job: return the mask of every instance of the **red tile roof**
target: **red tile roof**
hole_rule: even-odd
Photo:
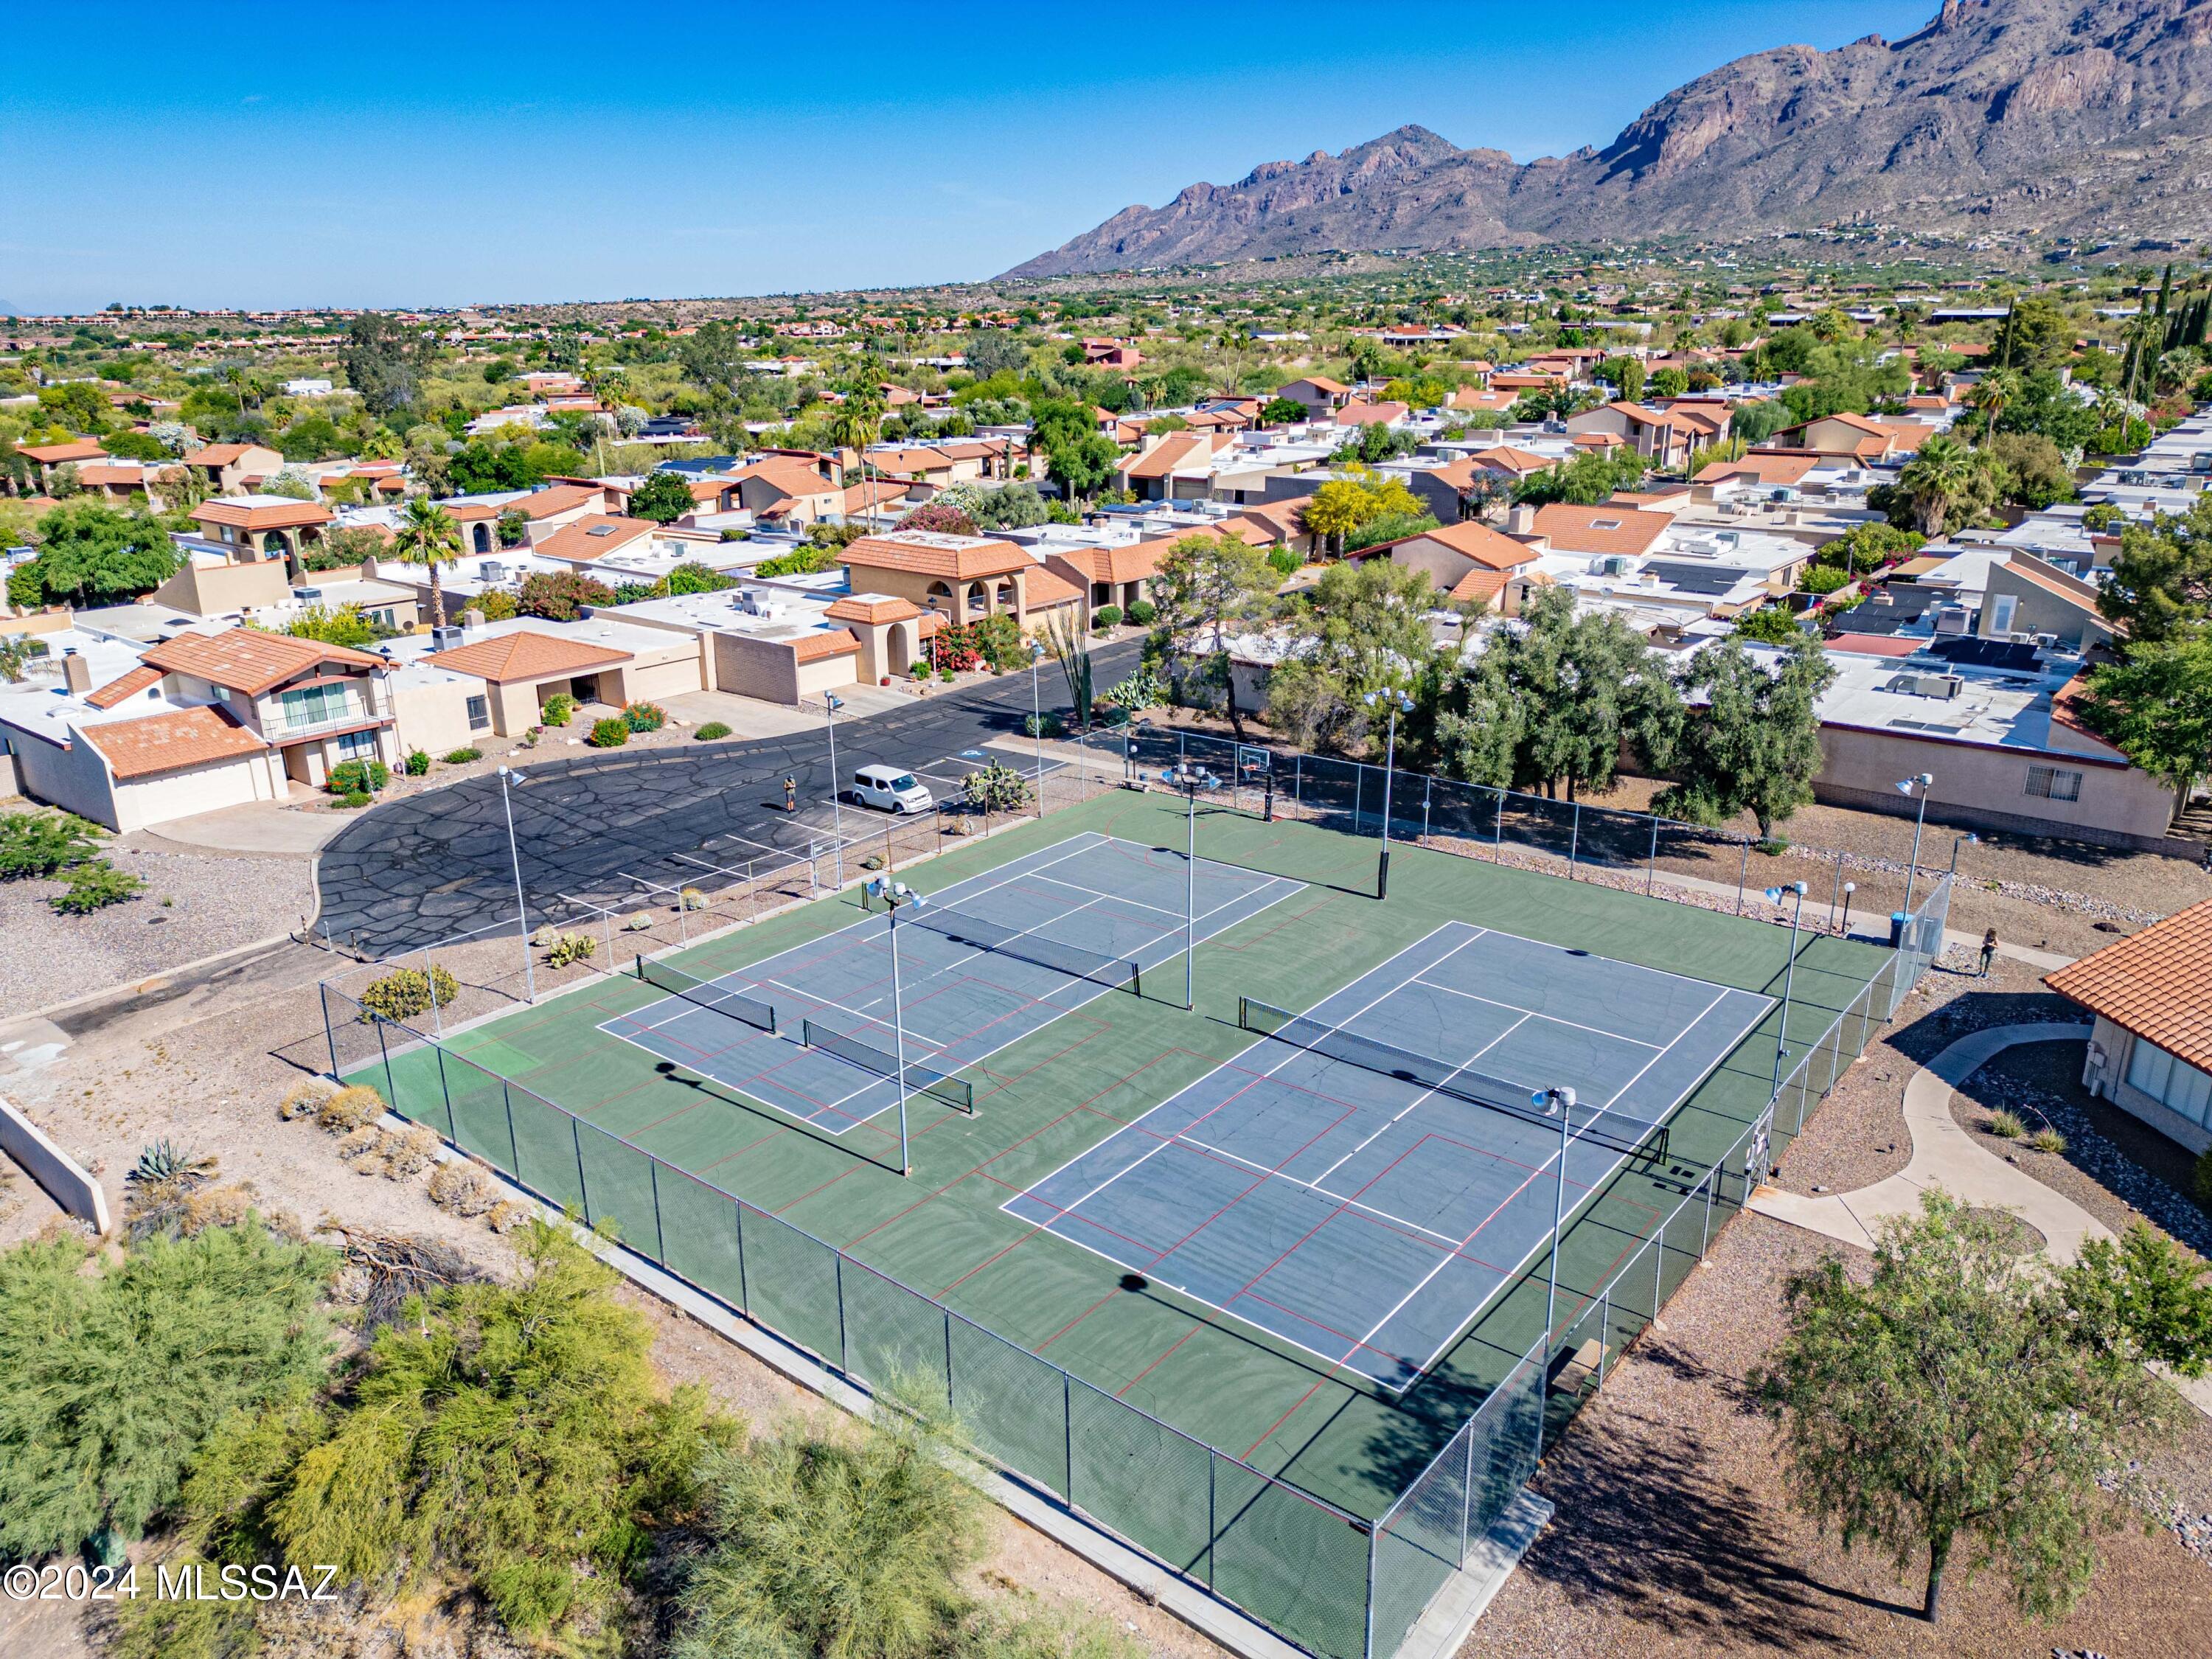
[[[220,498],[208,501],[192,511],[191,517],[203,524],[228,526],[252,531],[324,525],[336,517],[331,509],[317,501],[273,496],[243,500]]]
[[[839,655],[859,653],[860,641],[848,628],[841,628],[807,634],[793,642],[793,653],[799,663],[805,664]]]
[[[1507,570],[1534,562],[1540,556],[1535,549],[1481,523],[1471,520],[1431,529],[1407,540],[1427,539],[1439,544],[1487,568]]]
[[[652,535],[660,526],[650,520],[600,514],[586,515],[568,524],[527,550],[550,558],[571,562],[592,562]]]
[[[20,447],[18,453],[35,463],[41,465],[57,465],[106,459],[107,453],[97,441],[81,438],[58,444]]]
[[[142,654],[142,662],[163,671],[185,674],[256,696],[288,679],[319,666],[331,665],[378,670],[387,665],[382,659],[348,648],[240,626],[213,635],[185,632],[171,637]]]
[[[2045,977],[2045,985],[2199,1069],[2212,1070],[2212,900],[2200,902]]]
[[[158,684],[162,678],[161,670],[143,664],[107,684],[88,693],[85,701],[94,708],[106,709],[112,708],[139,692]]]
[[[893,570],[963,581],[1039,568],[1028,551],[1008,541],[915,531],[896,531],[856,538],[836,556],[848,568]]]
[[[1535,515],[1534,532],[1547,538],[1555,552],[1635,556],[1648,553],[1673,526],[1668,516],[1606,505],[1589,507],[1553,502],[1540,508]]]
[[[632,653],[524,629],[428,654],[423,661],[497,684],[532,681],[556,675],[578,673],[631,660]]]
[[[203,706],[77,728],[81,736],[106,759],[115,778],[126,781],[266,750],[266,742],[222,709]]]
[[[862,594],[844,596],[830,605],[824,614],[839,622],[856,622],[869,625],[879,625],[910,619],[921,614],[918,607],[907,599],[893,597]]]

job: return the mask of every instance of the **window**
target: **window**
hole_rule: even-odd
[[[376,734],[370,731],[357,731],[342,734],[336,739],[336,746],[342,759],[373,759],[376,757]]]
[[[349,694],[348,685],[334,682],[285,691],[279,699],[283,726],[288,730],[296,731],[320,725],[359,717],[360,708]]]
[[[2130,1085],[2171,1109],[2191,1122],[2203,1125],[2212,1107],[2212,1077],[2143,1039],[2136,1038],[2132,1043],[2127,1077]]]
[[[2045,766],[2032,766],[2027,769],[2026,791],[2028,796],[2062,801],[2079,800],[2082,774],[2077,770]]]
[[[470,696],[466,700],[466,711],[469,727],[473,732],[488,729],[490,725],[488,696]]]

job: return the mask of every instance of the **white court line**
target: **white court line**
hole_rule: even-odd
[[[1078,1199],[1074,1203],[1064,1206],[1054,1206],[1064,1213],[1073,1213],[1123,1176],[1138,1167],[1178,1139],[1182,1139],[1185,1132],[1178,1130],[1174,1136],[1156,1138],[1157,1144],[1134,1162],[1109,1177]],[[1241,1085],[1229,1099],[1237,1098],[1249,1092],[1260,1081],[1270,1078],[1285,1065],[1297,1055],[1312,1052],[1291,1044],[1280,1044],[1286,1050],[1282,1058],[1257,1075],[1254,1082]],[[1346,1018],[1355,1018],[1392,994],[1409,981],[1412,975],[1394,981],[1366,1004],[1357,1009]],[[1183,1095],[1196,1088],[1224,1067],[1235,1063],[1231,1060],[1223,1062],[1223,1066],[1217,1067],[1193,1083],[1146,1114],[1144,1117],[1148,1117],[1155,1112],[1163,1110]],[[1122,1134],[1139,1130],[1145,1118],[1141,1117],[1133,1122],[1127,1125],[1089,1150],[1061,1166],[1063,1170],[1082,1158],[1110,1144],[1112,1140]],[[1403,948],[1393,957],[1370,971],[1370,975],[1383,971],[1401,957],[1418,950],[1437,936],[1432,933]],[[1035,1183],[1026,1191],[1034,1192],[1061,1171],[1056,1170],[1045,1177],[1043,1181]],[[1230,1102],[1225,1098],[1206,1113],[1205,1116],[1210,1117],[1227,1105]],[[1249,1045],[1247,1049],[1239,1051],[1239,1057],[1250,1051]],[[1049,1204],[1050,1200],[1040,1199],[1039,1201]],[[1463,946],[1454,946],[1455,951]],[[1341,994],[1340,991],[1331,995]],[[1420,969],[1415,969],[1417,975]],[[1325,997],[1324,1003],[1329,1000]],[[1354,981],[1355,987],[1359,981]],[[1202,1116],[1199,1121],[1205,1121]]]
[[[856,1007],[807,992],[781,980],[769,980],[758,982],[775,986],[820,1007],[844,1012],[873,1025],[886,1025],[888,1022],[860,1007]],[[946,1044],[908,1025],[906,1029],[906,1036],[930,1044],[933,1051],[941,1052]],[[935,975],[926,976],[922,982]]]
[[[1453,987],[1417,977],[1413,982],[1493,1006],[1519,1011],[1525,1016],[1540,1018],[1551,1023],[1583,1030],[1636,1046],[1650,1048],[1658,1046],[1613,1030],[1539,1011],[1528,1010],[1517,1004],[1504,1002]]]
[[[1606,1100],[1603,1106],[1607,1109],[1668,1053],[1692,1031],[1701,1021],[1726,999],[1729,989],[1724,987],[1692,1022],[1683,1027],[1666,1046],[1658,1049],[1644,1066]]]
[[[1121,894],[1105,894],[1081,884],[1042,875],[1038,879],[1051,885],[1066,888],[1072,891],[1091,894],[1093,901],[1106,898],[1162,915],[1174,916],[1180,922],[1182,912],[1152,904]]]
[[[1287,1175],[1280,1168],[1270,1168],[1218,1146],[1199,1140],[1187,1133],[1176,1137],[1185,1144],[1241,1165],[1269,1178],[1280,1180],[1307,1189],[1343,1207],[1358,1211],[1436,1240],[1455,1249],[1462,1242],[1349,1195],[1340,1194],[1311,1182]]]
[[[1322,1173],[1323,1180],[1389,1131],[1407,1115],[1434,1097],[1438,1091],[1433,1087],[1425,1089],[1413,1102]],[[1523,1011],[1521,1018],[1459,1066],[1458,1070],[1464,1070],[1535,1015]]]

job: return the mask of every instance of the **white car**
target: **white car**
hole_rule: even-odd
[[[913,814],[930,811],[935,805],[932,793],[910,773],[890,766],[872,764],[860,767],[854,772],[853,786],[843,793],[842,798],[848,803],[899,814]]]

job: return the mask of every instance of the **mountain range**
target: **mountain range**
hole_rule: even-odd
[[[1463,149],[1412,124],[1342,152],[1262,164],[1233,185],[1193,184],[1163,208],[1128,207],[1087,233],[1004,274],[1042,277],[1330,252],[1459,250],[1681,236],[1727,239],[1778,229],[1847,223],[1972,235],[1977,228],[2185,242],[2212,228],[2212,0],[1945,0],[1936,17],[1909,39],[1891,42],[1874,34],[1832,51],[1789,46],[1741,58],[1663,96],[1604,147],[1522,164],[1498,149]]]

